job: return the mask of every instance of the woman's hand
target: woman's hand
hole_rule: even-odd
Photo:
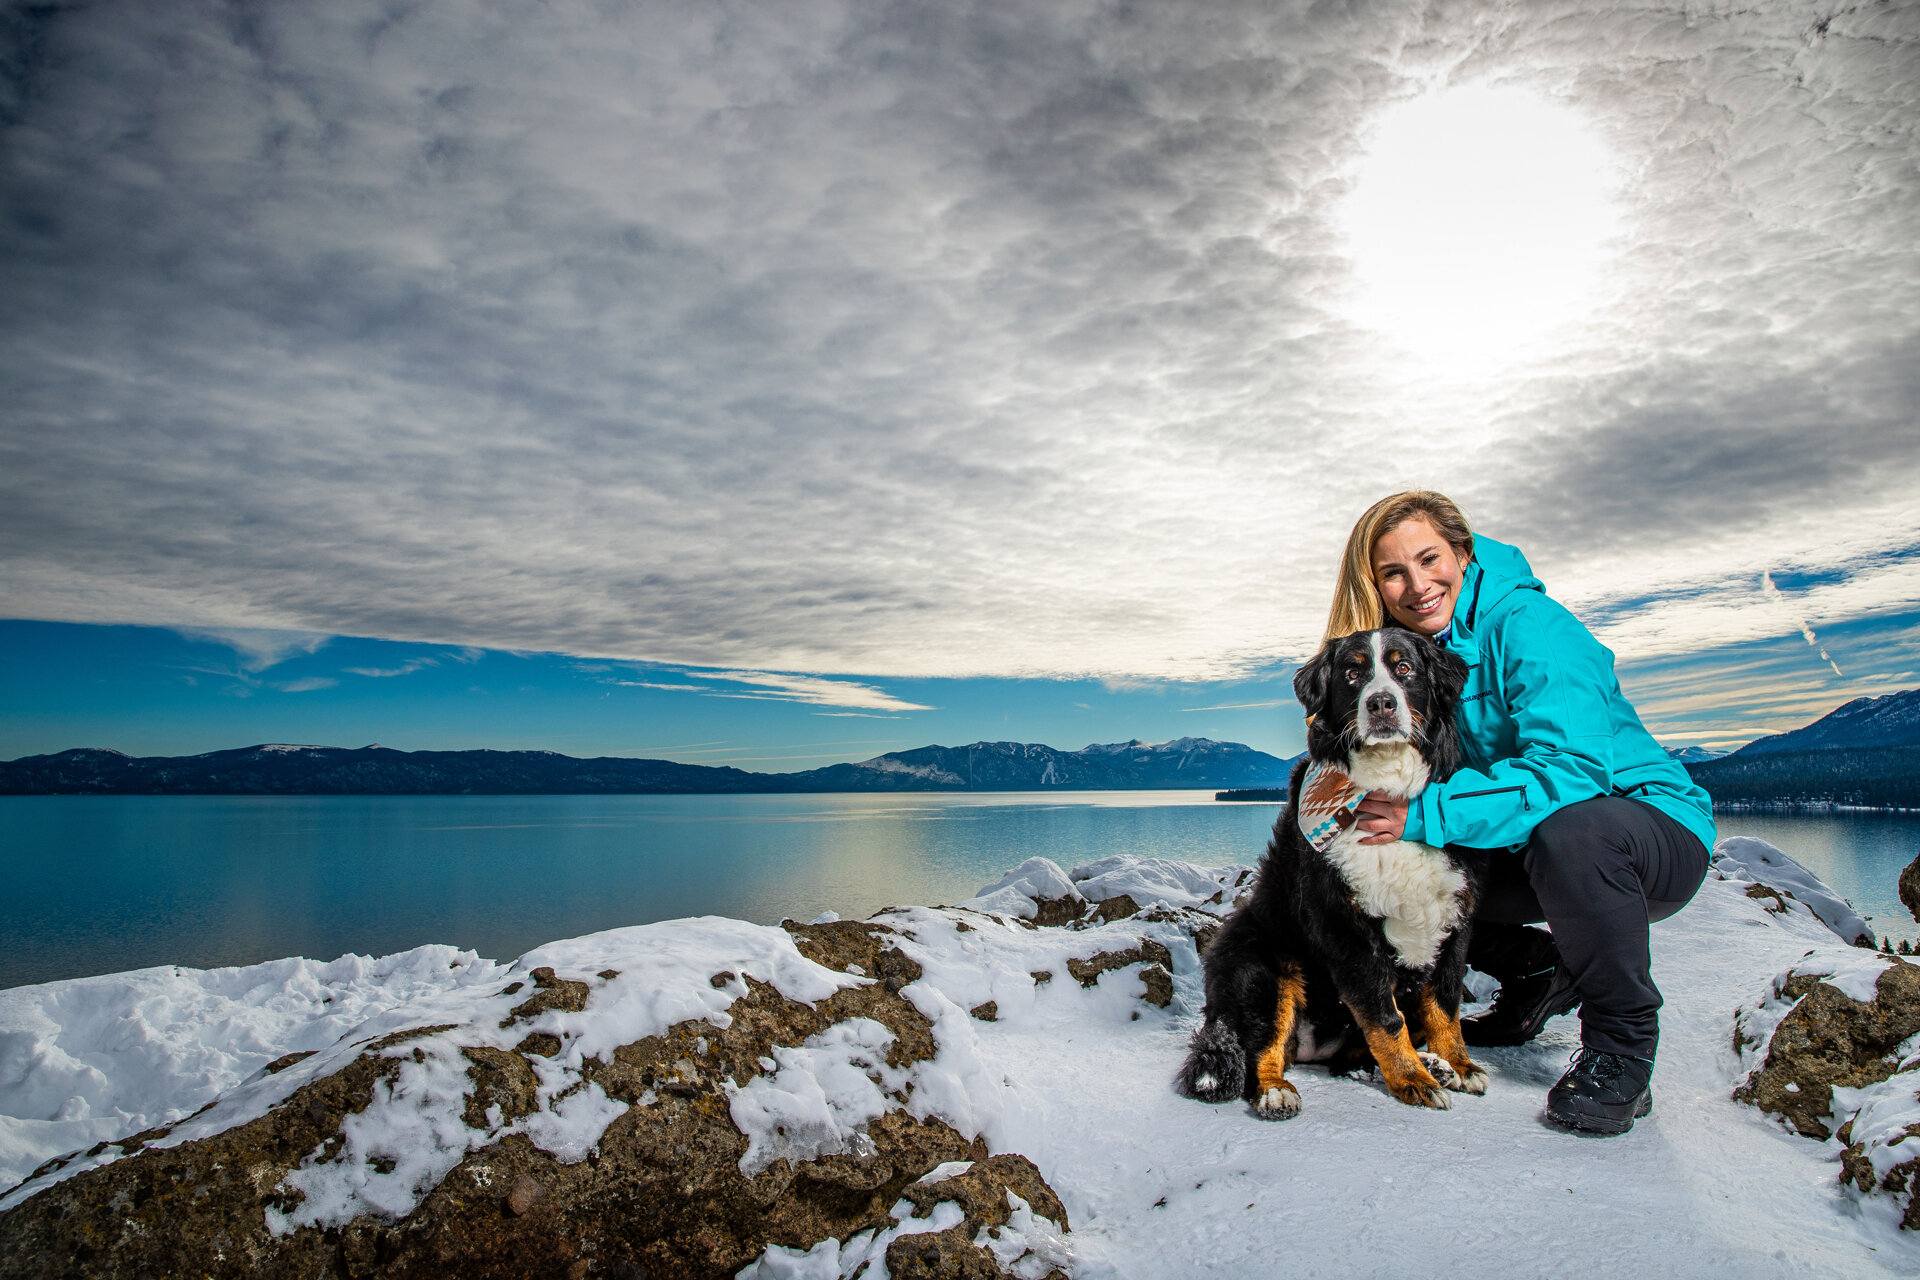
[[[1403,838],[1409,803],[1403,798],[1396,798],[1381,790],[1368,793],[1356,810],[1356,825],[1361,831],[1369,833],[1359,841],[1366,845],[1383,844]]]

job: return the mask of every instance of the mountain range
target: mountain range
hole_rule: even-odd
[[[1920,689],[1849,701],[1813,723],[1787,732],[1758,738],[1728,756],[1687,765],[1690,775],[1721,805],[1737,807],[1857,806],[1867,808],[1920,808]]]
[[[1155,744],[1134,740],[1065,751],[1041,744],[984,741],[955,747],[933,745],[795,773],[776,774],[626,757],[575,758],[548,751],[399,751],[376,745],[356,749],[272,744],[180,757],[133,757],[109,749],[83,748],[0,763],[0,794],[658,794],[1285,788],[1291,762],[1238,743],[1191,737]],[[1920,808],[1920,689],[1848,702],[1810,725],[1755,740],[1732,754],[1710,759],[1697,747],[1671,751],[1719,804],[1743,807],[1818,805]]]
[[[180,757],[133,757],[109,749],[83,748],[0,763],[0,794],[606,794],[1169,789],[1285,787],[1289,762],[1239,743],[1182,737],[1156,745],[1134,740],[1064,751],[1040,744],[988,741],[953,747],[934,745],[796,773],[773,774],[628,757],[575,758],[548,751],[399,751],[376,745],[356,749],[272,744]]]
[[[1757,738],[1733,754],[1747,756],[1843,747],[1854,748],[1920,746],[1920,689],[1850,701],[1809,725],[1783,733]]]

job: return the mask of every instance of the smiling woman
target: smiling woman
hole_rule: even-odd
[[[1345,209],[1345,228],[1359,285],[1352,315],[1357,322],[1390,335],[1414,353],[1451,364],[1500,364],[1556,326],[1578,317],[1592,306],[1617,220],[1613,163],[1589,125],[1574,111],[1521,89],[1474,86],[1427,95],[1395,108],[1381,121]]]

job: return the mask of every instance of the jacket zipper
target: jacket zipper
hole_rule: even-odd
[[[1524,809],[1531,810],[1531,803],[1525,798],[1525,785],[1515,785],[1455,794],[1452,799],[1461,800],[1513,792],[1518,792],[1522,793]]]

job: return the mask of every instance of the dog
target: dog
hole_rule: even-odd
[[[1205,1012],[1175,1083],[1181,1094],[1211,1103],[1243,1097],[1261,1118],[1288,1119],[1300,1111],[1300,1095],[1284,1074],[1296,1062],[1326,1063],[1337,1075],[1377,1065],[1385,1088],[1404,1103],[1446,1110],[1450,1091],[1484,1094],[1488,1075],[1469,1058],[1459,1023],[1467,946],[1481,869],[1440,849],[1407,840],[1365,845],[1353,811],[1368,790],[1409,798],[1459,768],[1461,751],[1454,715],[1467,674],[1465,663],[1424,636],[1391,627],[1332,640],[1293,678],[1296,697],[1309,714],[1308,753],[1292,772],[1289,803],[1276,823],[1249,899],[1228,918],[1204,955]]]

